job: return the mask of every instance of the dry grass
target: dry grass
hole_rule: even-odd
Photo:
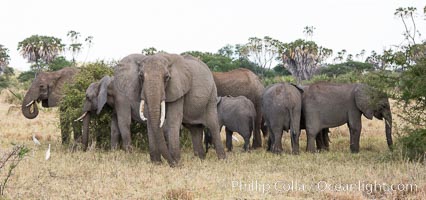
[[[33,120],[25,119],[20,113],[20,109],[8,111],[11,105],[0,103],[0,153],[11,148],[11,142],[27,144],[32,150],[28,157],[18,166],[7,187],[5,197],[12,199],[289,199],[309,198],[314,199],[387,199],[391,198],[402,199],[408,198],[417,199],[426,199],[426,168],[422,164],[406,162],[400,159],[395,160],[387,159],[388,150],[385,142],[384,123],[376,120],[372,121],[365,120],[361,142],[361,153],[352,155],[349,151],[349,137],[347,128],[343,126],[332,130],[330,152],[312,154],[303,152],[298,156],[289,155],[290,146],[288,134],[284,138],[285,154],[275,155],[260,149],[246,153],[241,152],[241,144],[236,144],[233,153],[228,153],[226,161],[218,161],[214,152],[210,151],[204,162],[193,156],[192,150],[185,150],[182,155],[181,167],[171,168],[166,164],[158,165],[150,163],[148,152],[126,153],[122,151],[109,151],[71,152],[59,143],[58,117],[55,109],[42,109],[39,117]],[[412,191],[388,191],[384,188],[378,188],[378,184],[412,184],[416,186]],[[38,147],[34,146],[30,138],[33,133],[39,135],[42,146]],[[49,143],[53,146],[50,160],[44,161],[44,155]],[[319,191],[316,184],[334,187]],[[303,133],[301,144],[303,150],[306,146],[306,138]],[[4,177],[2,171],[0,178]]]

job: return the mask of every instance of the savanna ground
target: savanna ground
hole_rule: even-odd
[[[369,121],[364,118],[361,141],[361,151],[357,154],[351,154],[349,150],[349,135],[346,126],[332,129],[331,138],[331,148],[329,152],[311,154],[304,151],[306,146],[306,137],[303,132],[300,141],[302,153],[298,156],[289,155],[290,141],[287,133],[284,138],[285,153],[278,155],[267,153],[264,149],[253,150],[249,153],[240,152],[242,143],[234,142],[234,152],[227,154],[227,160],[218,161],[214,151],[209,151],[206,159],[202,161],[193,156],[192,149],[184,150],[180,167],[171,168],[165,163],[157,165],[150,163],[148,152],[140,151],[133,152],[93,150],[88,152],[73,152],[68,148],[61,145],[58,115],[56,109],[42,109],[37,119],[29,120],[22,116],[19,105],[8,104],[0,99],[0,153],[3,154],[12,148],[11,143],[24,144],[31,148],[29,154],[17,167],[8,183],[4,196],[0,198],[13,199],[297,199],[301,198],[324,199],[426,199],[426,168],[423,164],[406,161],[400,158],[393,159],[385,143],[384,122],[377,120]],[[42,146],[35,146],[31,139],[32,133],[41,139]],[[52,145],[51,158],[46,161],[45,154],[48,144]],[[0,175],[1,182],[5,175],[4,170]],[[393,183],[395,191],[389,190]]]

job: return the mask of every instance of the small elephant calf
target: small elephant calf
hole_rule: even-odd
[[[220,127],[225,126],[226,134],[226,146],[228,151],[232,151],[232,136],[233,132],[238,132],[244,139],[244,149],[246,152],[249,148],[249,143],[250,139],[254,126],[256,116],[256,112],[255,108],[253,104],[250,100],[243,96],[234,97],[228,96],[223,97],[217,97],[217,104],[219,123]],[[209,144],[211,144],[211,136],[209,131],[206,131],[205,137],[206,153],[208,150]]]

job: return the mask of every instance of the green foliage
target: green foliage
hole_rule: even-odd
[[[0,43],[0,71],[9,64],[10,56],[8,55],[9,51],[9,50],[2,45]]]
[[[320,69],[320,74],[324,74],[328,76],[329,77],[335,77],[341,75],[346,74],[353,71],[360,74],[363,72],[373,70],[373,65],[370,63],[366,63],[354,61],[350,61],[345,63],[335,64],[329,65]]]
[[[80,68],[80,72],[75,77],[75,81],[71,84],[65,87],[64,92],[65,96],[60,103],[60,111],[61,131],[63,135],[63,139],[70,140],[72,132],[76,138],[80,137],[82,124],[81,122],[75,122],[73,121],[83,114],[82,109],[85,98],[85,93],[87,88],[91,83],[96,82],[106,75],[113,76],[113,69],[111,65],[101,61],[99,62],[86,64]],[[106,105],[99,115],[91,114],[91,119],[89,127],[89,138],[92,138],[100,148],[110,148],[110,128],[112,109],[107,106]],[[132,140],[133,146],[144,150],[148,150],[148,140],[146,132],[146,126],[143,124],[132,122],[131,126]]]
[[[276,76],[274,77],[264,78],[261,80],[264,86],[267,87],[269,85],[281,82],[294,83],[296,83],[296,81],[294,77],[292,76]]]
[[[273,68],[274,71],[276,75],[281,76],[288,76],[292,74],[281,64],[279,64]]]
[[[397,147],[401,148],[401,149],[403,156],[412,161],[424,161],[426,157],[426,129],[418,129],[412,131],[408,134],[398,139]]]
[[[147,48],[143,49],[141,53],[145,55],[153,55],[157,53],[158,52],[156,48],[152,47]]]
[[[74,137],[78,138],[81,134],[81,122],[74,122],[82,113],[82,108],[85,98],[85,92],[88,86],[92,83],[100,80],[104,75],[113,75],[113,69],[109,64],[99,61],[98,62],[86,64],[80,68],[80,72],[74,77],[74,83],[65,86],[64,91],[64,97],[60,103],[60,125],[63,139],[67,144],[72,135],[74,131]],[[105,147],[109,141],[110,129],[111,113],[112,113],[110,109],[105,109],[98,115],[91,115],[90,134],[97,137],[91,137],[96,139],[98,144]]]
[[[27,71],[20,73],[17,79],[18,79],[18,81],[22,83],[25,82],[31,82],[34,78],[35,76],[35,72],[33,71]]]
[[[72,66],[72,62],[68,61],[65,57],[61,56],[59,56],[54,59],[48,64],[48,71],[56,71],[61,69],[65,67],[69,67]]]
[[[188,51],[181,54],[188,54],[200,59],[202,61],[210,68],[210,70],[217,72],[219,71],[223,72],[232,70],[238,68],[237,63],[232,60],[232,58],[219,54],[215,54],[207,52],[193,51]]]
[[[65,46],[61,43],[61,39],[49,36],[32,35],[31,37],[27,38],[22,41],[18,43],[18,49],[23,57],[30,62],[35,62],[36,68],[37,66],[37,71],[41,71],[45,65],[51,62],[57,55],[63,51],[64,47]]]
[[[9,87],[11,80],[10,80],[12,75],[13,77],[14,73],[14,69],[10,67],[5,67],[3,71],[3,74],[0,75],[0,89]]]

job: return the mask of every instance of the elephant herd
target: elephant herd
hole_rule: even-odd
[[[179,162],[181,155],[179,138],[181,126],[186,127],[190,132],[195,155],[202,159],[205,158],[208,143],[212,143],[219,159],[226,157],[220,134],[221,127],[226,126],[226,146],[228,151],[232,150],[232,132],[238,132],[244,139],[244,150],[249,150],[249,141],[253,132],[252,148],[262,147],[261,129],[264,136],[269,135],[268,148],[271,152],[278,153],[282,151],[282,132],[290,130],[292,150],[294,154],[299,154],[299,137],[301,129],[305,129],[307,134],[307,150],[311,152],[328,148],[328,129],[334,127],[347,124],[350,131],[350,150],[358,153],[361,128],[361,114],[370,119],[374,117],[385,120],[385,125],[387,142],[390,148],[392,144],[391,130],[392,126],[392,118],[388,98],[383,94],[364,84],[339,84],[323,83],[301,86],[285,83],[278,83],[265,88],[254,73],[246,69],[238,69],[228,72],[211,72],[206,64],[193,56],[162,53],[153,55],[131,54],[120,61],[115,68],[113,77],[105,76],[100,81],[90,84],[86,91],[82,116],[76,120],[83,120],[83,129],[82,142],[85,150],[88,145],[88,132],[91,113],[99,114],[106,104],[113,109],[111,128],[111,149],[119,148],[119,140],[124,150],[131,150],[130,122],[147,123],[150,160],[158,164],[162,157],[172,166],[176,166]],[[60,90],[63,85],[72,81],[73,76],[80,71],[75,68],[65,68],[55,72],[46,72],[38,74],[24,98],[22,106],[22,114],[29,119],[35,118],[38,113],[37,102],[41,101],[43,107],[52,107],[57,105],[63,95]],[[203,133],[205,133],[206,151],[203,147]]]

